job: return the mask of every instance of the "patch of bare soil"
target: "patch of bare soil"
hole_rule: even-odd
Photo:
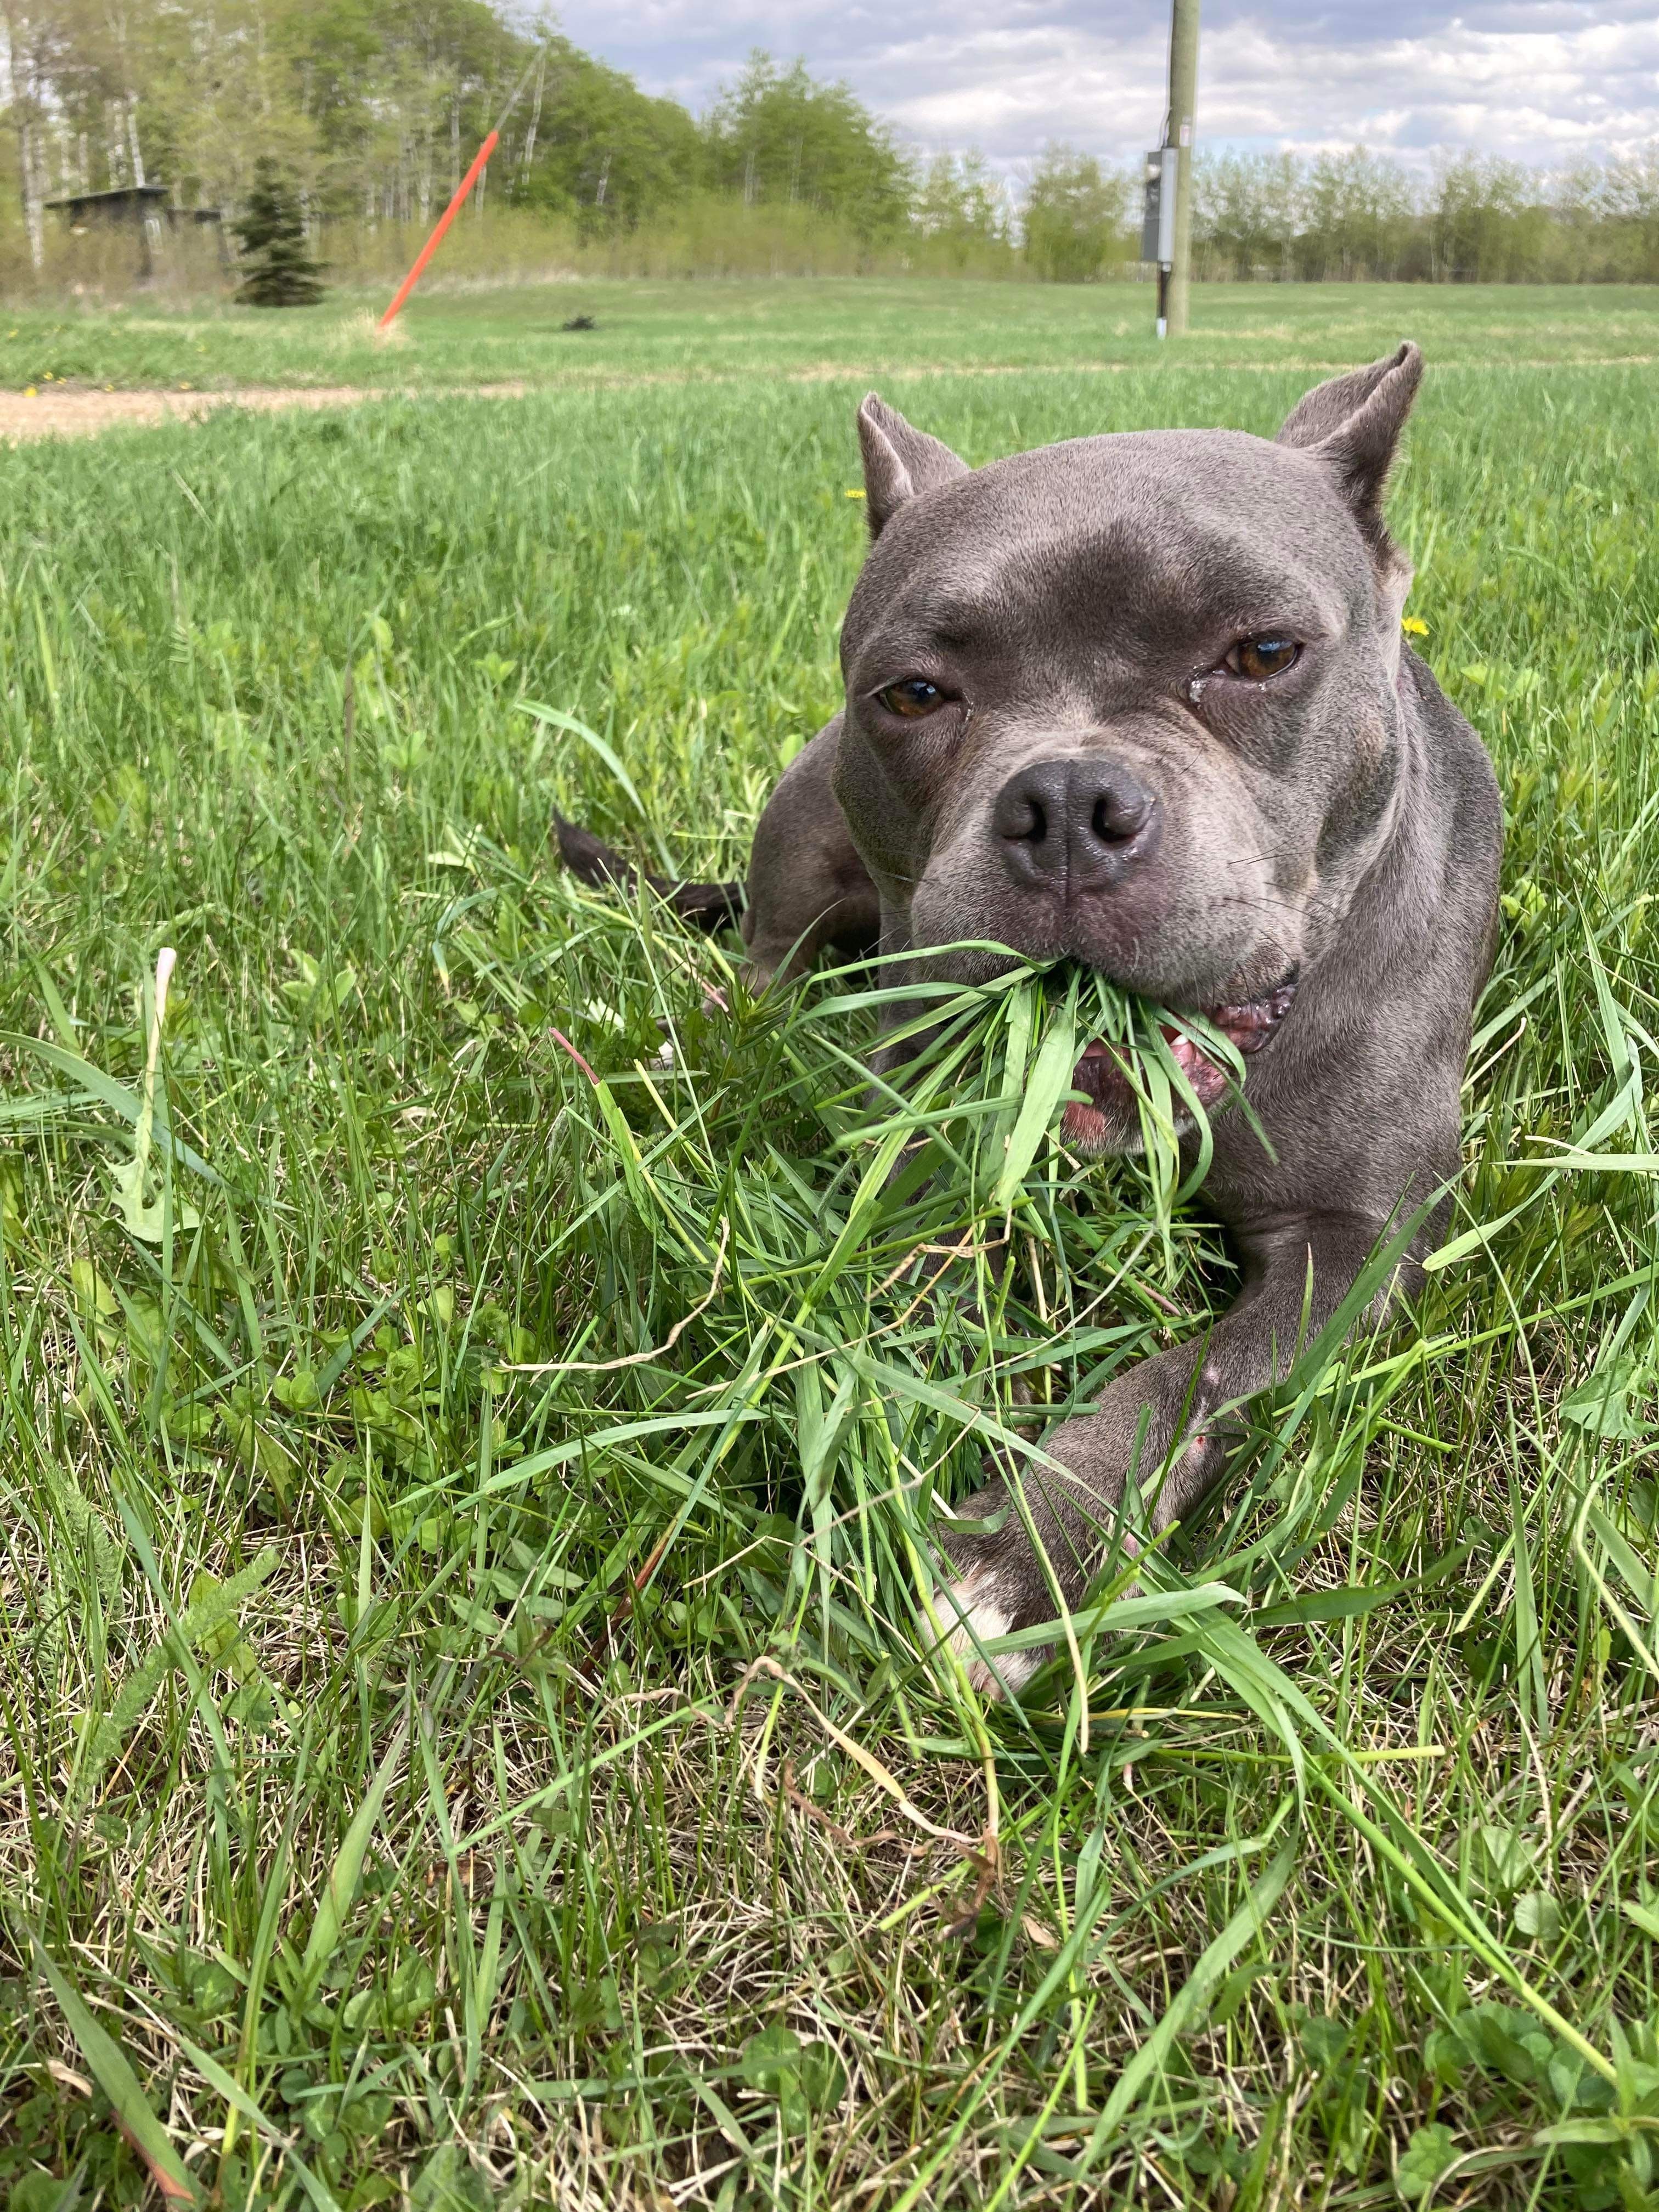
[[[150,427],[174,422],[198,422],[224,406],[264,413],[292,410],[327,410],[401,395],[389,390],[344,386],[303,388],[248,388],[226,392],[149,390],[106,391],[60,387],[31,392],[0,392],[0,439],[12,445],[40,438],[88,436],[117,428]],[[504,398],[523,397],[528,386],[520,380],[471,387],[465,392],[434,395]]]
[[[152,427],[173,422],[198,422],[219,409],[232,407],[255,412],[337,410],[395,397],[520,398],[533,388],[618,389],[739,382],[754,371],[730,373],[684,371],[605,372],[563,379],[538,388],[522,379],[472,386],[440,386],[425,389],[343,386],[294,388],[245,387],[226,392],[155,389],[105,391],[64,386],[32,392],[0,392],[0,441],[13,445],[40,438],[86,436],[123,427]],[[1144,362],[957,364],[940,362],[895,365],[890,373],[896,377],[1024,378],[1114,375],[1146,368]],[[878,372],[854,363],[823,362],[779,373],[781,382],[862,381]],[[1231,364],[1234,374],[1335,374],[1347,363],[1310,359]],[[1652,365],[1654,356],[1633,355],[1577,357],[1565,364],[1578,368]],[[1546,368],[1564,364],[1545,359],[1517,359],[1509,367]]]

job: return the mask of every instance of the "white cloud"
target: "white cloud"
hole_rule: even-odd
[[[1391,9],[1296,0],[1267,9],[1224,4],[1206,8],[1199,92],[1200,137],[1212,145],[1310,148],[1360,142],[1421,161],[1435,148],[1471,146],[1537,162],[1601,154],[1659,136],[1659,20],[1650,0],[1476,0],[1455,15],[1407,0]],[[1155,141],[1164,111],[1167,14],[1158,0],[1127,0],[1111,11],[1076,1],[964,1],[949,12],[904,0],[884,9],[809,0],[765,9],[743,0],[658,0],[633,7],[579,0],[562,11],[567,34],[655,90],[671,91],[700,109],[757,45],[786,60],[801,53],[816,75],[844,77],[866,103],[925,147],[978,145],[1002,167],[1017,168],[1055,139],[1119,159]]]

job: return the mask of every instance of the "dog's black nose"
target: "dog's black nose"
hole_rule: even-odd
[[[1041,762],[1019,771],[1005,784],[994,806],[993,827],[1006,867],[1016,884],[1058,890],[1064,895],[1111,889],[1150,848],[1156,834],[1158,802],[1122,762],[1085,757]]]

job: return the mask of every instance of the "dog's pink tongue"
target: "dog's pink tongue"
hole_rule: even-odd
[[[1101,1102],[1127,1103],[1133,1099],[1133,1091],[1125,1071],[1126,1054],[1099,1039],[1087,1043],[1073,1071],[1073,1087]]]
[[[1123,1054],[1103,1041],[1096,1039],[1086,1046],[1074,1072],[1073,1087],[1103,1103],[1109,1098],[1124,1105],[1132,1102],[1134,1092],[1123,1070]],[[1186,1076],[1200,1103],[1206,1109],[1224,1096],[1227,1087],[1227,1075],[1189,1037],[1166,1025],[1162,1031],[1172,1056]]]
[[[1228,1086],[1227,1074],[1192,1039],[1166,1025],[1162,1031],[1175,1060],[1184,1073],[1200,1104],[1206,1109],[1224,1097]]]

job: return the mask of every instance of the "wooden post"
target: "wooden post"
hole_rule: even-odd
[[[1178,149],[1173,248],[1164,304],[1168,332],[1176,337],[1188,329],[1193,198],[1192,166],[1195,149],[1195,103],[1199,46],[1200,0],[1172,0],[1170,57],[1168,144]]]

